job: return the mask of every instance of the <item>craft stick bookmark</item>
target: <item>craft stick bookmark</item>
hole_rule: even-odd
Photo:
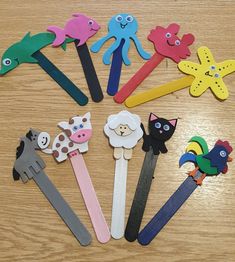
[[[38,132],[32,129],[22,138],[21,138],[19,147],[17,149],[16,156],[16,160],[14,164],[13,173],[13,177],[15,181],[21,179],[25,183],[32,179],[33,179],[42,192],[60,216],[82,246],[88,246],[91,242],[91,237],[89,233],[85,227],[68,204],[64,199],[56,188],[44,172],[45,164],[41,157],[37,154],[35,150],[43,150],[49,145],[50,141],[50,137],[48,133],[44,132]]]
[[[182,59],[186,59],[191,53],[189,47],[194,41],[194,36],[191,34],[186,34],[180,39],[177,35],[179,31],[180,27],[179,25],[174,23],[165,28],[158,26],[154,29],[152,29],[147,39],[154,43],[155,53],[135,74],[120,90],[114,97],[114,100],[118,103],[123,103],[132,93],[144,80],[165,58],[171,58],[174,62],[178,64]]]
[[[172,136],[174,134],[177,123],[177,119],[173,119],[169,120],[162,118],[157,117],[155,114],[151,113],[149,117],[148,130],[149,128],[149,135],[146,134],[143,124],[141,126],[144,134],[143,137],[144,140],[142,148],[146,153],[144,161],[142,167],[134,198],[132,204],[125,231],[125,238],[131,242],[137,239],[142,220],[150,189],[155,170],[158,157],[160,153],[164,154],[168,151],[166,147],[165,142],[169,140]]]
[[[197,97],[202,95],[207,89],[211,89],[212,92],[216,98],[220,100],[224,100],[228,98],[229,94],[227,87],[223,81],[223,77],[235,71],[235,60],[226,60],[222,62],[218,63],[215,61],[211,52],[208,47],[203,46],[198,49],[198,56],[201,63],[199,64],[188,61],[182,61],[178,64],[178,68],[185,73],[189,75],[173,81],[158,87],[155,87],[151,89],[138,94],[132,96],[126,99],[125,104],[128,107],[133,107],[166,95],[190,86],[189,92],[192,96]]]
[[[190,143],[186,150],[186,153],[182,155],[179,161],[180,166],[187,162],[191,162],[195,164],[195,168],[193,171],[189,172],[189,176],[163,206],[159,211],[138,235],[138,240],[140,244],[144,245],[148,245],[153,239],[167,223],[171,218],[189,197],[198,186],[202,184],[203,179],[207,176],[213,176],[218,175],[221,173],[225,174],[228,170],[227,162],[232,161],[232,159],[229,155],[233,150],[227,141],[218,140],[210,152],[206,142],[202,137],[194,137],[189,141]]]
[[[54,140],[52,144],[52,149],[47,149],[46,153],[52,154],[56,161],[60,163],[60,162],[64,161],[69,157],[76,178],[78,183],[85,203],[92,223],[94,229],[98,240],[102,243],[108,242],[110,238],[110,234],[109,229],[103,214],[92,183],[90,176],[83,158],[82,153],[88,152],[88,142],[92,135],[92,128],[90,119],[91,117],[90,113],[86,113],[85,115],[72,117],[68,122],[65,121],[58,123],[58,127],[62,129],[63,132],[57,135]]]
[[[88,100],[87,96],[69,79],[50,61],[39,51],[46,46],[51,44],[54,41],[55,37],[53,34],[46,32],[40,33],[32,36],[28,32],[21,41],[15,43],[6,50],[2,56],[1,65],[0,75],[3,75],[14,69],[19,65],[23,63],[36,63],[53,79],[81,106],[87,104]],[[70,42],[75,40],[71,39],[66,39],[65,45]]]
[[[136,35],[138,28],[138,24],[136,19],[132,15],[128,14],[119,14],[112,17],[109,22],[108,27],[108,34],[104,37],[100,39],[91,46],[91,51],[97,53],[101,48],[104,44],[107,41],[111,38],[115,38],[114,42],[106,51],[103,56],[103,63],[107,65],[111,64],[111,55],[112,57],[112,61],[108,83],[107,89],[107,93],[112,96],[115,95],[118,89],[120,78],[121,73],[122,61],[127,65],[131,63],[128,57],[128,53],[130,46],[131,40],[133,40],[135,44],[137,50],[140,56],[144,59],[149,59],[151,55],[144,51],[139,40]]]
[[[100,102],[103,98],[103,93],[93,64],[86,41],[90,38],[96,34],[100,27],[96,21],[80,13],[73,14],[73,18],[67,21],[64,29],[56,26],[48,26],[47,30],[55,34],[55,39],[52,44],[53,48],[62,45],[62,48],[66,42],[67,38],[68,37],[73,39],[78,55],[80,59],[89,90],[91,97],[94,102]]]
[[[128,162],[132,156],[132,150],[136,145],[139,139],[143,136],[143,132],[141,128],[141,121],[138,115],[132,114],[127,111],[122,111],[117,114],[110,115],[104,128],[105,135],[109,138],[109,142],[112,147],[114,147],[114,158],[116,159],[115,172],[114,186],[113,199],[112,214],[111,229],[111,236],[116,239],[121,239],[124,235],[125,211],[126,189],[127,172],[128,166]]]

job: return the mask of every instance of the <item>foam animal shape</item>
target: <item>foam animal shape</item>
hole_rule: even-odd
[[[189,46],[193,43],[195,39],[193,35],[191,34],[184,34],[182,38],[181,39],[176,35],[179,31],[180,27],[178,24],[171,24],[166,28],[159,26],[158,26],[149,33],[148,40],[149,40],[154,43],[155,49],[158,53],[166,57],[170,58],[177,63],[178,63],[183,59],[185,59],[188,55],[189,57],[191,53],[188,47]]]
[[[201,64],[194,63],[189,61],[181,61],[178,65],[179,69],[183,72],[190,75],[194,76],[195,78],[190,88],[190,94],[197,97],[204,93],[209,87],[214,95],[218,98],[222,100],[227,99],[229,95],[228,90],[222,78],[227,75],[235,71],[235,60],[226,60],[220,63],[216,63],[211,52],[208,47],[203,46],[198,49],[198,56],[200,60]]]
[[[91,138],[92,134],[92,128],[90,120],[90,113],[86,113],[85,115],[72,117],[68,122],[62,122],[58,123],[58,127],[60,127],[63,131],[63,132],[57,135],[54,140],[52,146],[52,153],[56,161],[61,162],[67,159],[68,158],[68,154],[78,149],[80,153],[82,153],[88,151],[88,140]]]
[[[104,44],[107,41],[111,38],[115,37],[115,42],[107,49],[103,56],[103,63],[107,65],[111,63],[111,57],[114,51],[118,48],[121,43],[122,39],[124,40],[124,44],[122,50],[122,55],[123,61],[126,65],[130,65],[130,61],[128,57],[128,52],[130,45],[131,40],[133,40],[138,51],[140,55],[143,59],[150,59],[150,54],[144,51],[142,47],[140,42],[137,37],[136,34],[138,28],[138,24],[136,19],[132,15],[128,14],[119,14],[112,17],[108,24],[108,28],[109,32],[107,35],[96,42],[91,46],[91,52],[98,52]]]
[[[104,131],[109,140],[110,145],[114,147],[115,148],[114,153],[114,155],[115,159],[119,159],[121,156],[122,149],[124,149],[124,155],[125,159],[130,159],[131,157],[132,148],[135,147],[139,139],[143,136],[143,132],[140,126],[141,125],[141,121],[139,116],[131,113],[127,111],[122,111],[117,114],[110,115],[108,118],[106,125],[104,127]]]
[[[38,132],[32,129],[24,136],[24,137],[20,139],[20,144],[18,148],[17,149],[16,155],[16,159],[13,170],[13,176],[14,180],[19,180],[19,177],[25,183],[41,170],[43,170],[46,166],[44,162],[41,157],[37,154],[35,150],[41,150],[46,149],[50,142],[50,135],[45,132]]]
[[[30,33],[28,33],[23,37],[21,41],[15,43],[8,48],[4,53],[1,60],[1,66],[0,75],[6,74],[8,72],[14,69],[19,65],[23,63],[38,63],[37,59],[31,56],[37,51],[48,45],[50,45],[54,40],[56,35],[46,32],[43,33],[39,33],[35,35],[31,36],[30,37]],[[75,40],[71,39],[67,38],[65,42],[62,46],[63,49],[65,49],[67,43],[74,41]]]
[[[141,129],[142,127],[144,133],[143,137],[144,141],[142,148],[145,152],[147,152],[152,148],[154,156],[155,155],[159,155],[161,151],[161,153],[167,153],[168,151],[166,147],[165,142],[171,138],[175,131],[175,130],[177,123],[177,119],[173,119],[169,120],[162,118],[157,117],[155,114],[151,113],[149,117],[149,135],[146,134],[143,124],[141,125]]]
[[[179,161],[180,166],[187,162],[193,162],[196,168],[193,171],[189,172],[189,176],[192,176],[198,185],[201,185],[203,180],[206,176],[210,176],[217,175],[221,172],[225,174],[228,170],[227,162],[233,161],[229,155],[233,149],[227,141],[218,140],[215,145],[210,152],[208,146],[205,140],[201,137],[194,137],[188,142],[191,142],[186,150],[189,151],[182,156]],[[198,178],[194,178],[199,170],[203,175]]]
[[[55,47],[59,46],[65,42],[67,37],[79,40],[79,44],[76,46],[80,46],[84,44],[88,39],[89,38],[96,34],[100,27],[96,21],[82,14],[78,13],[74,14],[73,13],[73,18],[67,21],[67,22],[65,26],[63,30],[62,28],[55,26],[50,26],[46,29],[56,35],[56,37],[54,41],[53,40],[52,46]]]

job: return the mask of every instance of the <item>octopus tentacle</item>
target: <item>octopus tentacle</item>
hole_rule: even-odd
[[[99,51],[106,41],[107,41],[111,38],[114,37],[113,34],[110,33],[108,34],[104,37],[100,39],[96,42],[90,47],[90,50],[95,53]]]
[[[122,53],[123,61],[126,65],[130,65],[131,63],[128,57],[128,51],[130,47],[130,38],[126,38],[125,41],[125,42],[122,49]]]
[[[119,47],[121,40],[121,38],[117,38],[114,43],[110,46],[104,54],[103,57],[103,63],[107,65],[109,65],[111,62],[111,57],[114,51]]]
[[[138,51],[141,57],[146,60],[150,59],[151,55],[145,51],[144,50],[142,47],[142,46],[139,40],[136,35],[133,35],[129,37],[132,38],[133,42],[134,41],[136,48]]]

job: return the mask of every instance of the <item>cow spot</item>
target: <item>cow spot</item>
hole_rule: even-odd
[[[60,143],[56,143],[56,146],[57,148],[60,147]]]
[[[68,148],[67,147],[63,147],[61,151],[64,153],[67,153],[68,152]]]
[[[60,141],[64,141],[65,138],[64,135],[60,135],[59,138]]]
[[[83,118],[82,120],[83,122],[87,122],[87,118]]]
[[[71,117],[69,120],[69,124],[73,124],[74,122],[74,121]]]
[[[74,145],[75,144],[71,141],[71,143],[70,141],[68,145],[70,146],[68,147],[73,147]]]
[[[56,159],[59,155],[59,152],[56,150],[53,151],[53,155]]]
[[[72,134],[72,133],[69,129],[68,129],[64,130],[64,131],[69,138]]]

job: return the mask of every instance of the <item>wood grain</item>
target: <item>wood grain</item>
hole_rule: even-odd
[[[48,156],[43,156],[47,164],[46,173],[88,228],[93,237],[92,246],[84,248],[80,246],[34,183],[30,182],[24,185],[20,182],[13,182],[12,170],[18,138],[24,134],[31,127],[42,130],[46,130],[53,136],[59,131],[56,126],[57,122],[67,119],[71,116],[91,111],[94,135],[89,144],[90,151],[84,156],[105,216],[110,226],[114,169],[113,150],[109,147],[107,138],[104,137],[102,129],[108,115],[122,110],[125,106],[115,104],[112,98],[105,94],[103,102],[98,104],[91,102],[85,107],[78,107],[59,86],[48,77],[37,65],[24,64],[0,79],[0,136],[2,140],[0,150],[0,261],[97,261],[227,261],[235,261],[235,172],[234,163],[229,163],[229,174],[206,179],[202,187],[197,190],[152,243],[145,248],[136,243],[129,243],[123,239],[118,241],[112,240],[104,246],[97,241],[69,162],[58,165]],[[128,12],[136,16],[139,22],[138,36],[146,50],[153,52],[152,44],[145,39],[150,30],[157,25],[165,26],[172,22],[176,22],[182,25],[181,32],[192,32],[196,37],[190,60],[197,61],[196,48],[206,44],[213,52],[217,61],[235,57],[235,0],[220,1],[216,0],[182,0],[174,1],[166,0],[130,1],[118,0],[81,1],[29,0],[0,0],[1,35],[0,40],[1,55],[9,45],[18,40],[28,31],[35,33],[43,31],[51,24],[62,26],[72,13],[79,12],[92,16],[103,26],[101,31],[88,41],[88,45],[106,34],[106,25],[109,18],[119,12]],[[186,89],[129,110],[140,115],[145,125],[150,111],[166,118],[179,117],[178,126],[173,138],[168,144],[169,153],[159,158],[142,226],[146,224],[155,213],[176,189],[186,177],[186,173],[191,167],[178,168],[178,159],[184,151],[188,139],[194,135],[204,136],[211,147],[217,138],[226,139],[235,145],[234,105],[235,101],[235,75],[226,76],[225,82],[229,88],[230,96],[228,100],[220,102],[215,99],[209,90],[199,98],[192,98]],[[66,52],[48,47],[42,51],[88,95],[85,79],[74,46],[70,44]],[[180,77],[181,75],[172,61],[164,61],[139,88],[137,92]],[[126,217],[129,211],[144,156],[139,143],[129,164]],[[133,64],[129,67],[123,66],[121,84],[125,83],[144,62],[137,54],[133,44],[129,53]],[[101,56],[104,48],[100,54],[91,54],[104,91],[106,89],[109,67],[102,64]]]

